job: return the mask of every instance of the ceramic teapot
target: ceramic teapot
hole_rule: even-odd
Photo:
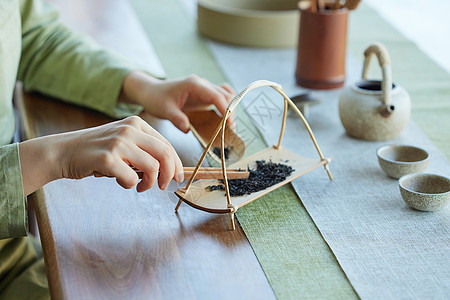
[[[359,139],[372,140],[385,140],[394,138],[403,130],[410,116],[411,110],[410,98],[407,92],[400,86],[392,82],[391,67],[390,57],[384,45],[380,43],[374,43],[367,48],[364,53],[365,58],[362,75],[362,79],[344,90],[339,97],[339,112],[341,121],[348,134]],[[374,53],[377,57],[382,70],[382,80],[368,80],[370,60]]]

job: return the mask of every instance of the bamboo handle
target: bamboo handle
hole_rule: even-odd
[[[232,100],[229,104],[227,110],[230,114],[234,111],[236,107],[245,95],[252,90],[260,87],[269,86],[275,89],[275,90],[280,89],[282,89],[281,85],[277,83],[272,82],[265,80],[260,80],[251,84],[244,89],[232,99]]]
[[[367,48],[364,53],[365,58],[365,62],[364,69],[368,69],[371,57],[372,57],[374,53],[377,57],[380,65],[382,67],[386,65],[390,65],[391,63],[389,54],[386,48],[383,44],[377,42],[367,47]],[[363,76],[364,80],[365,78],[363,74]],[[367,64],[366,66],[366,62],[367,60]],[[365,75],[367,75],[366,71]]]
[[[362,75],[362,79],[367,80],[368,78],[369,69],[371,57],[375,54],[378,59],[379,64],[382,69],[382,82],[381,86],[382,92],[382,100],[384,105],[381,109],[381,113],[386,116],[392,113],[394,108],[391,104],[390,106],[391,99],[392,81],[391,62],[389,54],[386,48],[382,43],[376,42],[368,47],[365,51],[364,54],[365,57]]]

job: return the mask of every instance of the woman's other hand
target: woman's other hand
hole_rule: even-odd
[[[122,99],[123,101],[136,103],[142,105],[147,112],[157,117],[170,120],[177,128],[184,132],[189,132],[189,120],[184,111],[204,109],[213,104],[223,116],[225,114],[228,104],[236,94],[228,84],[217,85],[213,84],[207,80],[194,75],[182,79],[168,80],[158,80],[140,71],[136,71],[129,74],[124,81],[122,91]],[[232,117],[228,120],[233,123]]]

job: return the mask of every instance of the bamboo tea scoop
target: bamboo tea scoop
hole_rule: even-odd
[[[200,168],[195,177],[195,179],[223,179],[222,168]],[[227,169],[227,179],[239,179],[248,178],[250,173],[247,171],[240,169]],[[184,178],[187,179],[191,177],[194,171],[195,167],[183,167],[184,174]],[[143,172],[133,167],[133,168],[138,174],[141,179]]]
[[[195,179],[223,179],[222,169],[220,168],[200,168],[198,172],[195,177]],[[240,169],[226,169],[228,179],[237,179],[248,178],[250,173],[250,172]],[[185,179],[190,178],[195,168],[193,167],[184,167],[184,175]]]
[[[190,121],[190,128],[194,135],[199,141],[203,148],[206,148],[218,125],[221,123],[222,119],[214,110],[207,110],[205,111],[191,111],[186,113]],[[226,158],[228,164],[232,164],[240,160],[243,156],[245,152],[245,144],[241,137],[227,123],[225,129],[225,147],[229,149],[228,154],[228,158]],[[212,147],[208,152],[211,157],[218,162],[221,162],[221,158],[214,152],[215,147],[221,149],[221,134],[214,141]]]

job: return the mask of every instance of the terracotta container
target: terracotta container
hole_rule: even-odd
[[[301,9],[299,41],[296,71],[296,80],[297,84],[303,87],[315,89],[332,89],[342,87],[345,80],[345,67],[347,28],[348,10],[344,8],[335,10],[325,10],[312,13],[311,9]]]

